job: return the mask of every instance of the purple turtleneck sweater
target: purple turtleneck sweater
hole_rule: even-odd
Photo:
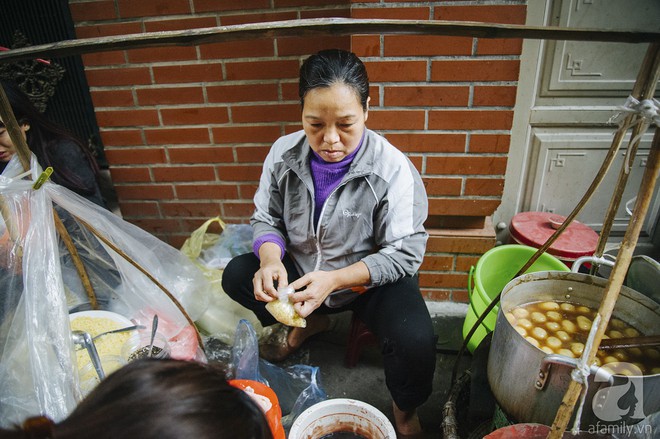
[[[310,165],[314,186],[315,207],[314,212],[314,224],[316,228],[324,204],[330,194],[340,183],[342,179],[347,172],[355,156],[359,150],[364,140],[364,132],[360,142],[354,151],[338,162],[325,162],[316,152],[312,151],[310,158]],[[259,257],[259,249],[263,243],[268,242],[276,243],[281,248],[281,257],[283,257],[285,252],[285,243],[277,234],[266,234],[254,241],[253,246],[253,250],[256,256]]]

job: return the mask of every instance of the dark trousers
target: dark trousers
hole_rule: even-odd
[[[369,289],[352,302],[341,308],[330,308],[322,304],[314,313],[329,314],[352,310],[378,338],[383,359],[386,384],[394,401],[401,410],[411,410],[418,407],[426,401],[431,394],[433,377],[435,368],[435,343],[436,339],[428,309],[420,293],[417,276],[403,278],[396,282]],[[253,311],[264,327],[274,324],[275,320],[265,308],[265,302],[257,301],[254,297],[252,279],[259,267],[260,262],[254,254],[250,253],[233,258],[224,269],[222,283],[224,291],[234,300]],[[283,260],[290,283],[301,277],[287,254]]]

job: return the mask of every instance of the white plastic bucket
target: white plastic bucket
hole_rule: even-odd
[[[288,439],[317,439],[332,433],[349,432],[371,439],[396,439],[396,434],[394,428],[386,416],[380,411],[374,407],[361,401],[351,399],[337,398],[323,401],[312,406],[299,415],[293,424],[288,435]]]

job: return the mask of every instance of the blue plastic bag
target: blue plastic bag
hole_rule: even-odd
[[[238,324],[232,349],[232,379],[247,379],[260,382],[272,388],[276,394],[283,414],[282,423],[287,431],[298,416],[310,406],[327,399],[327,395],[321,385],[319,367],[300,364],[294,365],[284,368],[277,366],[259,357],[258,352],[258,342],[256,332],[250,323],[243,319]]]

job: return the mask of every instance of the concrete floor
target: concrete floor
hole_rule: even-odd
[[[285,367],[296,364],[305,364],[319,367],[322,386],[330,398],[348,398],[360,400],[373,406],[383,412],[393,423],[391,401],[385,382],[380,353],[376,345],[367,346],[361,353],[357,366],[353,368],[346,368],[344,361],[351,313],[336,314],[337,323],[333,330],[319,335],[307,341],[300,350],[278,366]],[[419,410],[420,419],[424,429],[429,433],[429,437],[442,438],[443,408],[450,390],[451,376],[457,360],[457,353],[462,343],[462,327],[466,309],[465,305],[429,303],[429,309],[432,316],[438,337],[437,350],[437,359],[433,392],[430,398]],[[471,355],[466,351],[458,365],[458,377],[471,365]],[[222,355],[212,353],[209,359],[223,361]],[[207,351],[213,351],[212,343],[207,343]]]

